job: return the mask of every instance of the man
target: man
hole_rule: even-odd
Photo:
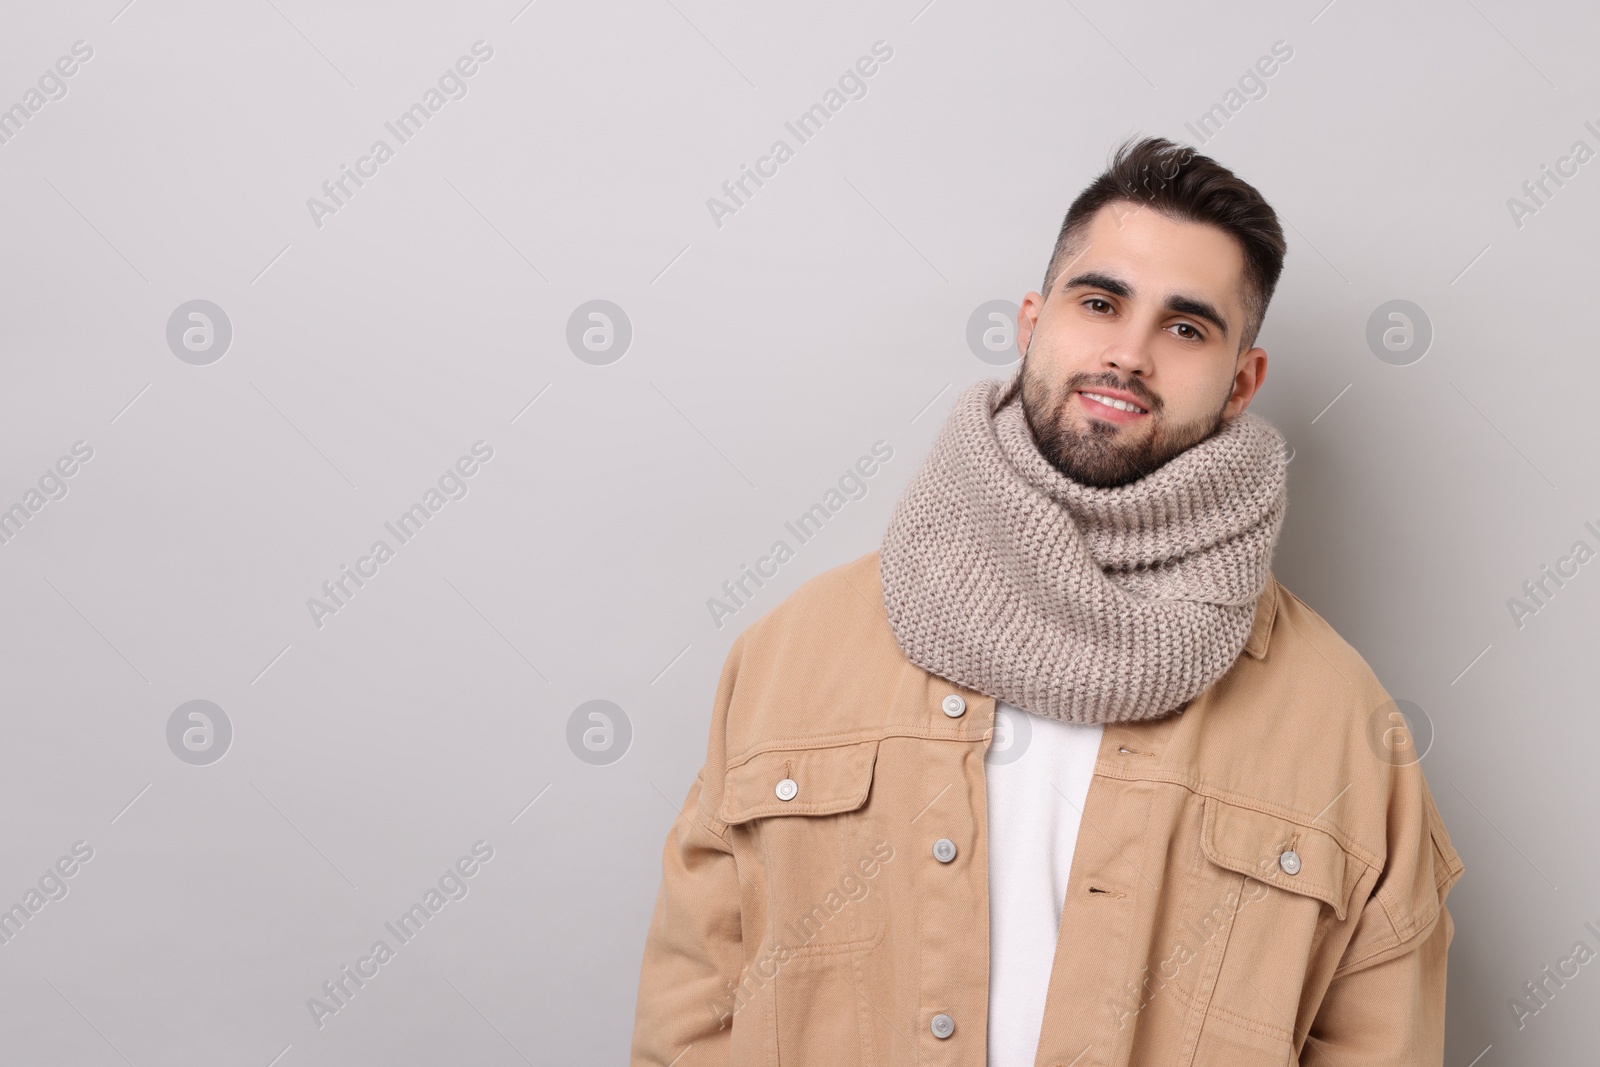
[[[1159,138],[1124,145],[1067,212],[1043,285],[1019,310],[1020,371],[967,387],[893,513],[881,549],[812,579],[734,640],[716,693],[706,760],[665,843],[663,876],[644,953],[632,1046],[633,1065],[961,1064],[996,1067],[1442,1064],[1447,949],[1454,933],[1444,896],[1463,874],[1395,705],[1359,654],[1273,576],[1269,562],[1286,511],[1286,447],[1276,429],[1245,409],[1264,380],[1268,355],[1254,343],[1283,262],[1283,232],[1260,193],[1212,160]]]

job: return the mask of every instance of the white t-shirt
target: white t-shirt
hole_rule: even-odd
[[[997,701],[995,736],[986,758],[990,900],[990,974],[987,1067],[1034,1067],[1076,838],[1103,731],[1102,724],[1077,725],[1033,715],[1003,701]]]

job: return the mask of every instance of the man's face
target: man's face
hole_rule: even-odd
[[[1137,480],[1217,431],[1246,407],[1265,376],[1266,352],[1258,347],[1239,353],[1246,316],[1242,303],[1243,253],[1235,239],[1215,226],[1173,220],[1131,202],[1114,202],[1101,209],[1088,228],[1086,246],[1059,270],[1048,298],[1029,292],[1019,312],[1017,344],[1024,354],[1022,400],[1029,424],[1042,453],[1066,476],[1090,486],[1113,487]],[[1139,410],[1127,412],[1092,396],[1134,403]]]

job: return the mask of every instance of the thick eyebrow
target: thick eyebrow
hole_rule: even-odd
[[[1183,294],[1167,294],[1164,305],[1165,310],[1188,315],[1208,321],[1217,328],[1225,339],[1229,336],[1228,327],[1221,314],[1212,303],[1201,298]],[[1134,296],[1134,289],[1123,280],[1098,271],[1087,271],[1069,278],[1062,288],[1069,289],[1079,287],[1097,288],[1126,299]]]

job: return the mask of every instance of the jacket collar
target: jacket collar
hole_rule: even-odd
[[[1264,589],[1258,598],[1251,632],[1246,641],[1244,650],[1254,658],[1261,659],[1266,656],[1276,614],[1278,601],[1278,584],[1274,575],[1269,572],[1268,580]]]

